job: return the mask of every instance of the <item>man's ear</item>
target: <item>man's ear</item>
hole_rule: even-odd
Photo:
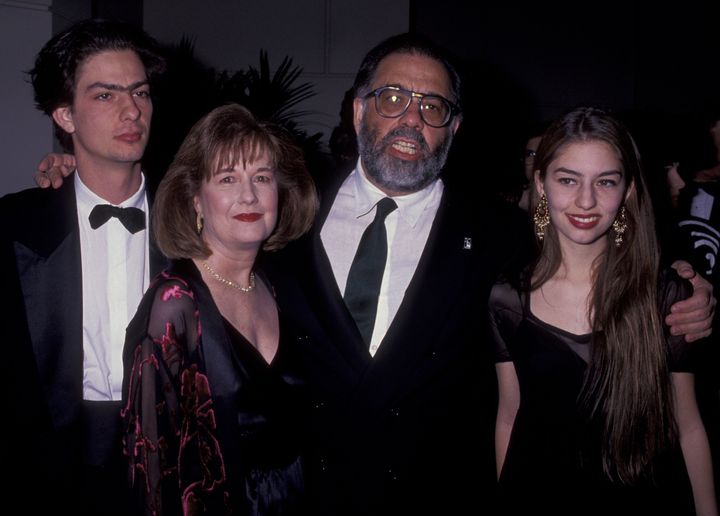
[[[462,120],[460,116],[455,116],[452,121],[450,125],[450,129],[451,129],[453,136],[456,132],[460,125],[461,121]]]
[[[362,119],[364,115],[365,102],[360,98],[356,97],[353,101],[353,123],[356,134],[359,135],[360,133],[360,126]]]
[[[70,134],[74,133],[75,131],[71,108],[68,104],[68,106],[62,106],[55,109],[52,113],[52,117],[55,122],[66,132]]]

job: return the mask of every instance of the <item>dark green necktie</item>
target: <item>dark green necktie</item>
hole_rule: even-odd
[[[370,346],[375,321],[378,299],[387,256],[387,238],[385,226],[385,220],[388,214],[397,208],[395,201],[390,198],[384,198],[376,204],[376,214],[374,219],[363,234],[348,274],[344,297],[345,302],[356,323],[366,345]]]

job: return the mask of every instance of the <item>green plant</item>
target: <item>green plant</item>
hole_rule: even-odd
[[[275,122],[288,130],[303,149],[310,166],[321,161],[320,141],[322,133],[310,135],[300,127],[299,119],[311,112],[296,109],[300,103],[316,95],[310,82],[297,83],[303,68],[293,64],[292,57],[285,56],[276,70],[272,73],[267,51],[260,49],[259,68],[252,67],[232,73],[216,70],[204,64],[195,57],[194,43],[189,37],[183,36],[178,43],[166,48],[167,70],[157,85],[154,93],[155,111],[153,119],[152,136],[145,158],[145,166],[150,181],[159,181],[185,136],[194,123],[213,108],[231,102],[236,102],[250,109],[257,117]]]

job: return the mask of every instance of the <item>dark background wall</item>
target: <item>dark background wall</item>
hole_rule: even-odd
[[[338,122],[342,93],[348,88],[363,52],[382,37],[407,28],[428,34],[457,55],[465,78],[465,118],[457,144],[464,146],[463,165],[503,176],[515,158],[527,127],[534,121],[549,119],[578,104],[595,104],[623,114],[628,119],[647,153],[665,153],[658,161],[670,160],[676,143],[692,131],[688,128],[720,99],[720,67],[718,61],[720,26],[720,0],[684,0],[667,7],[645,0],[526,2],[496,2],[452,0],[368,0],[362,4],[345,0],[301,0],[302,10],[294,0],[268,0],[262,4],[239,0],[212,0],[212,9],[204,9],[204,2],[153,0],[49,0],[53,33],[87,16],[118,17],[142,26],[162,40],[176,41],[189,31],[195,40],[199,55],[209,52],[214,67],[234,69],[240,63],[255,62],[259,49],[271,47],[271,61],[277,64],[285,53],[306,70],[303,79],[317,85],[318,96],[309,101],[311,131],[323,131],[325,143]],[[32,62],[23,57],[17,80],[23,99],[4,99],[9,108],[32,105],[19,78]],[[34,147],[20,164],[11,167],[24,181],[39,157]],[[23,3],[32,14],[35,2],[9,2],[3,12],[15,13]],[[1,153],[13,155],[26,151],[17,143],[8,143]],[[217,30],[218,20],[237,20],[236,30]],[[42,138],[51,138],[48,122]],[[203,18],[207,10],[217,18]],[[16,188],[13,183],[3,189],[8,192]],[[51,150],[51,140],[40,146]]]
[[[554,117],[572,104],[597,103],[622,110],[631,109],[654,110],[681,113],[703,108],[703,103],[720,96],[718,56],[720,49],[720,2],[713,0],[689,0],[671,3],[671,8],[656,2],[632,0],[605,0],[601,2],[562,1],[550,2],[484,2],[415,0],[412,4],[413,28],[431,35],[470,64],[485,65],[496,71],[499,76],[489,78],[514,86],[533,109],[540,117]]]
[[[590,104],[610,110],[622,117],[633,131],[647,165],[649,175],[657,174],[664,164],[684,159],[692,145],[687,141],[697,137],[705,113],[720,106],[720,0],[688,0],[664,6],[659,2],[631,0],[528,2],[488,2],[413,0],[411,4],[411,28],[432,37],[456,55],[464,70],[466,115],[459,139],[463,147],[461,163],[483,177],[483,183],[493,186],[506,180],[522,149],[528,128],[556,117],[572,107]]]

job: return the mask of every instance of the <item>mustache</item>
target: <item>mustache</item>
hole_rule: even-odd
[[[414,141],[425,153],[429,153],[430,151],[428,144],[422,133],[410,128],[404,127],[399,127],[392,130],[385,135],[380,142],[379,147],[383,149],[391,145],[393,139],[400,137]]]

